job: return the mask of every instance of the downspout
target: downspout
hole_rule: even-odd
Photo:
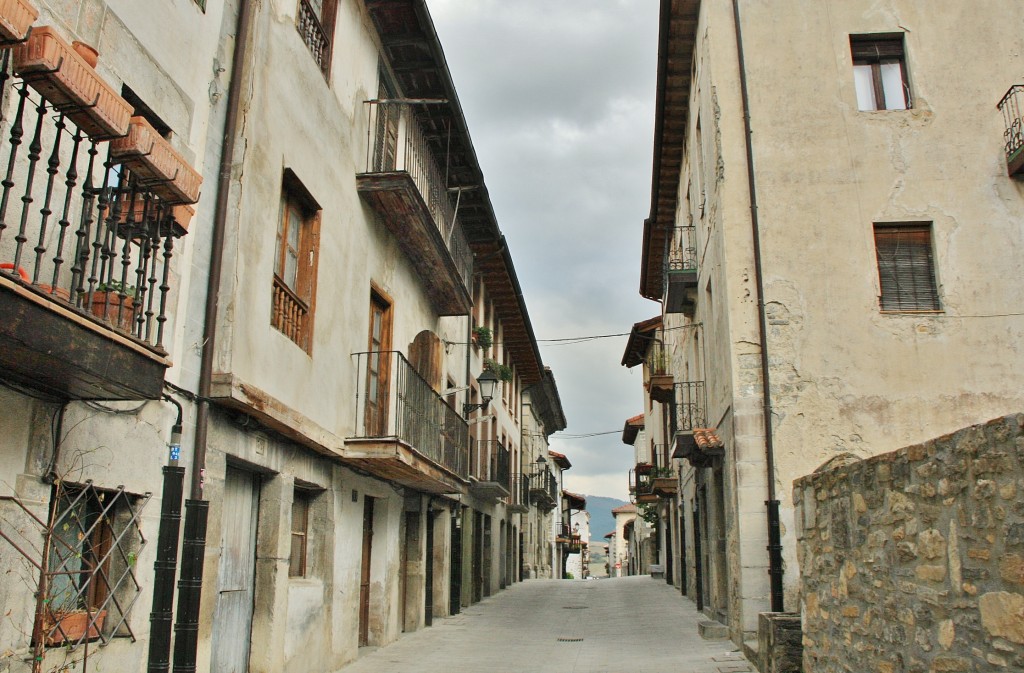
[[[218,176],[205,309],[196,422],[193,451],[190,496],[186,501],[186,507],[174,649],[173,673],[190,673],[195,672],[199,630],[199,617],[205,549],[208,503],[203,498],[210,406],[211,387],[225,235],[235,143],[238,128],[240,102],[242,93],[242,71],[247,54],[254,13],[255,0],[240,0],[236,29]]]
[[[767,489],[766,503],[769,540],[768,548],[771,606],[771,612],[784,612],[784,604],[782,553],[779,514],[779,503],[775,489],[775,472],[771,394],[767,342],[767,332],[759,228],[759,223],[749,100],[740,17],[739,0],[733,0],[733,10],[744,123],[749,197],[750,201],[753,255],[757,298],[760,356],[761,365]]]

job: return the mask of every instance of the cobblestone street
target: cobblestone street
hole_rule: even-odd
[[[532,580],[520,583],[465,610],[461,615],[434,621],[434,626],[405,636],[390,646],[363,654],[358,661],[342,669],[340,673],[512,673],[739,673],[755,670],[730,641],[704,641],[697,633],[698,614],[690,602],[660,580],[645,576],[593,581]]]

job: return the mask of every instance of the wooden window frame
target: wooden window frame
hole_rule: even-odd
[[[390,378],[392,343],[392,332],[394,303],[390,296],[375,284],[371,283],[369,309],[368,313],[367,350],[369,359],[366,374],[366,385],[367,401],[364,420],[369,436],[379,436],[387,431],[390,395],[398,393],[390,390]],[[377,377],[377,404],[371,406],[369,393],[371,381],[374,375],[371,364],[374,352],[379,352]],[[381,317],[381,332],[379,342],[375,344],[374,333],[375,309],[379,309]]]
[[[942,311],[935,261],[932,222],[927,222],[874,223],[874,237],[879,283],[879,305],[882,312],[901,313],[934,313]]]
[[[853,66],[871,65],[873,93],[876,107],[861,110],[863,111],[909,110],[913,108],[913,99],[911,95],[906,56],[904,33],[883,33],[881,34],[872,34],[850,35],[850,46]],[[890,107],[891,102],[886,101],[883,83],[882,64],[899,63],[905,107]]]
[[[286,169],[283,176],[279,212],[276,229],[272,295],[271,324],[311,355],[317,279],[321,208],[290,169]],[[288,233],[292,223],[289,216],[293,208],[301,213],[296,264],[296,278],[293,288],[284,276],[288,251]]]
[[[308,578],[309,527],[309,516],[315,494],[307,489],[295,487],[293,491],[293,497],[291,513],[289,566],[288,577],[295,579]],[[296,522],[296,514],[301,514],[301,520]]]
[[[296,26],[304,40],[306,36],[302,34],[301,17],[305,7],[317,22],[318,27],[322,33],[325,43],[324,52],[322,56],[323,62],[319,66],[325,80],[329,80],[333,58],[333,52],[338,0],[322,0],[322,10],[320,16],[316,16],[310,0],[298,0],[296,12]],[[307,43],[307,49],[311,46]]]

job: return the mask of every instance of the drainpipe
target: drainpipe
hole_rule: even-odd
[[[771,612],[784,612],[782,553],[779,514],[779,503],[775,489],[775,469],[773,439],[772,409],[767,342],[767,333],[756,186],[754,168],[749,99],[740,18],[739,0],[733,0],[733,15],[735,28],[744,124],[749,196],[750,202],[752,235],[757,301],[762,384],[767,490],[766,504],[769,539],[768,547],[771,605]]]
[[[163,483],[160,521],[157,544],[157,556],[154,566],[154,582],[147,673],[166,673],[170,666],[171,638],[174,595],[174,579],[176,572],[185,468],[178,466],[183,422],[183,412],[181,404],[167,394],[164,399],[176,407],[177,417],[171,431],[168,465],[163,467]]]
[[[193,454],[190,496],[186,503],[185,529],[179,585],[179,600],[175,628],[173,673],[193,673],[196,669],[201,591],[205,550],[208,504],[203,497],[213,364],[216,341],[216,325],[223,260],[223,253],[235,142],[239,124],[239,111],[242,92],[242,71],[249,47],[249,40],[256,3],[252,0],[240,0],[236,29],[218,176],[206,300]]]

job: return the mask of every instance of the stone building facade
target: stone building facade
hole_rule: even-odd
[[[1024,470],[1024,415],[1011,415],[866,460],[839,456],[794,484],[803,623],[804,670],[825,673],[844,671],[1003,671],[1024,669],[1024,512],[1020,492]]]
[[[841,452],[868,458],[1022,408],[1024,397],[1016,372],[1022,371],[1021,286],[1012,282],[1024,254],[1024,187],[1014,173],[1020,112],[1005,117],[996,106],[1017,81],[1023,8],[989,1],[938,13],[913,2],[774,2],[665,0],[662,5],[651,209],[643,228],[640,294],[661,304],[660,321],[637,323],[623,364],[645,366],[647,442],[670,447],[677,475],[676,494],[666,493],[660,554],[674,557],[672,580],[738,643],[754,639],[760,612],[796,609],[800,588],[792,482]],[[977,44],[969,59],[953,53],[948,44]],[[651,422],[652,410],[660,407],[664,420]]]
[[[27,0],[28,46],[15,46],[3,13],[0,148],[9,180],[0,236],[0,527],[0,572],[20,578],[0,589],[7,614],[0,624],[0,671],[57,670],[65,664],[131,672],[170,664],[179,669],[332,671],[357,657],[362,645],[381,646],[498,591],[523,577],[523,522],[539,505],[521,478],[538,451],[526,448],[527,426],[545,438],[566,426],[553,376],[541,359],[511,253],[495,217],[440,43],[424,0],[293,0],[245,1]],[[70,53],[73,40],[91,43],[101,52],[95,68]],[[80,91],[62,79],[65,65],[91,87]],[[50,63],[35,63],[36,51],[59,55]]]

